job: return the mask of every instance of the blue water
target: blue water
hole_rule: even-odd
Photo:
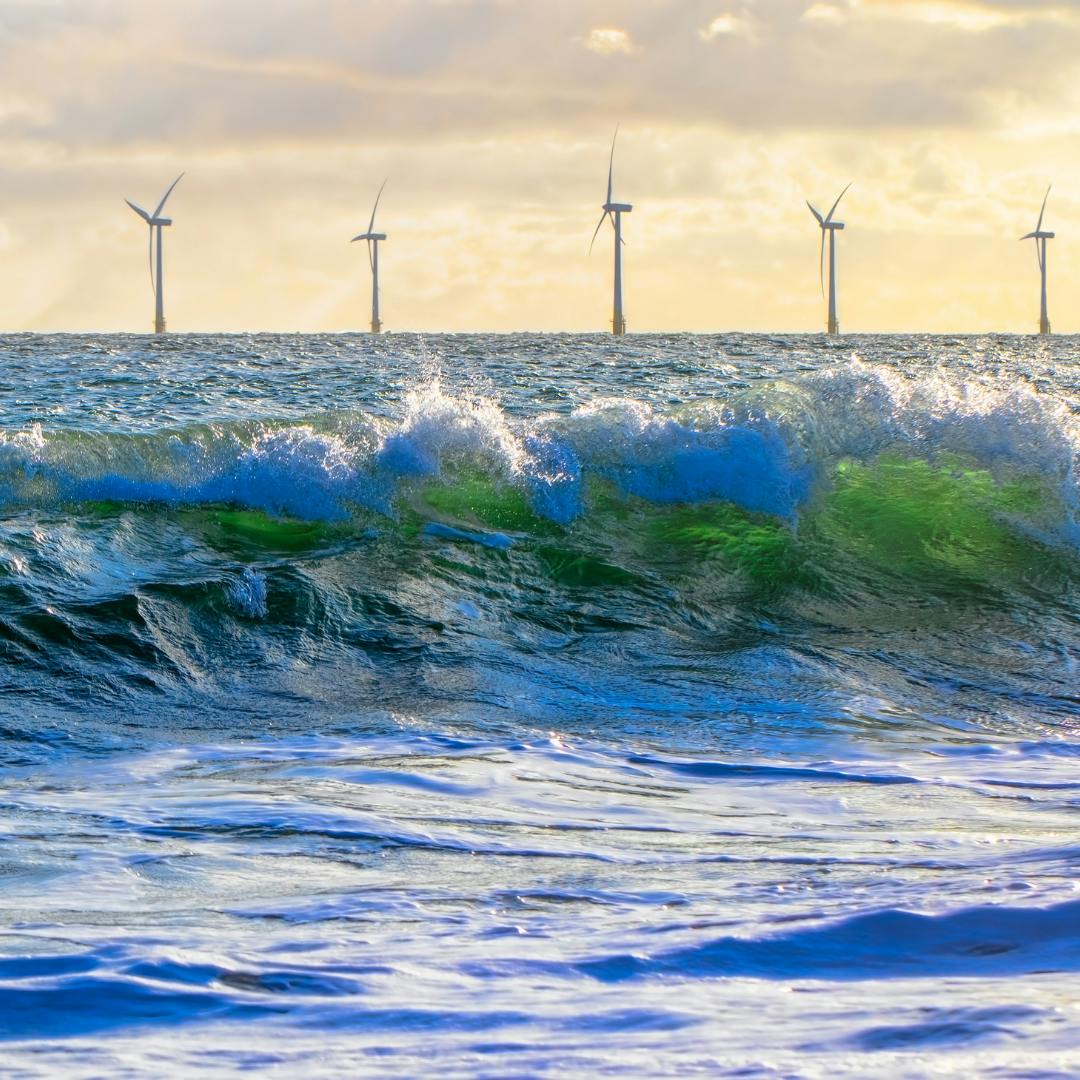
[[[1080,343],[1072,339],[501,336],[0,337],[0,1059],[4,1076],[338,1075],[415,1076],[1063,1077],[1080,1074],[1080,841],[1080,695]]]

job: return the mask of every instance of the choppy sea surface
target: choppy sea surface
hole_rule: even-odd
[[[1062,1077],[1080,1075],[1080,340],[1007,338],[688,336],[179,336],[0,337],[0,1060],[4,1076],[417,1076]]]

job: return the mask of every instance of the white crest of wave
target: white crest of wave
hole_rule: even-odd
[[[930,378],[910,379],[893,370],[856,361],[809,377],[802,386],[802,399],[808,411],[796,423],[812,457],[824,461],[847,457],[868,461],[884,452],[898,450],[930,460],[947,454],[959,456],[990,472],[999,481],[1036,476],[1059,493],[1064,514],[1053,523],[1052,534],[1073,543],[1080,542],[1080,424],[1065,405],[1024,382],[1004,383],[990,379],[962,380],[942,374]]]
[[[488,397],[449,394],[436,377],[409,391],[397,421],[344,412],[315,424],[207,426],[153,436],[28,430],[0,435],[0,499],[27,504],[87,500],[184,504],[228,503],[304,519],[341,519],[360,507],[392,515],[396,499],[412,483],[471,471],[521,487],[538,513],[565,524],[581,513],[590,476],[627,495],[658,503],[724,500],[793,521],[817,487],[828,483],[838,460],[870,462],[890,451],[948,463],[949,454],[989,471],[1001,481],[1032,476],[1060,494],[1060,504],[1047,508],[1047,521],[1025,523],[1034,532],[1080,544],[1080,425],[1064,403],[1025,384],[942,376],[913,378],[899,370],[853,361],[802,377],[733,391],[729,399],[667,408],[641,400],[602,398],[565,413],[515,420]]]
[[[437,379],[411,390],[406,396],[404,415],[399,425],[386,436],[378,452],[378,463],[381,468],[405,476],[437,476],[447,460],[493,466],[507,476],[520,475],[527,456],[520,440],[511,429],[506,416],[497,404],[484,398],[454,397],[447,394]]]
[[[799,446],[786,440],[780,426],[765,413],[736,409],[726,405],[702,405],[663,413],[643,401],[602,399],[575,410],[567,419],[552,421],[580,478],[581,473],[599,475],[624,493],[659,503],[694,502],[713,499],[732,501],[748,509],[790,518],[807,493],[810,474]]]
[[[292,427],[225,430],[214,428],[164,436],[121,436],[96,433],[55,434],[23,433],[0,437],[0,463],[9,498],[18,501],[108,501],[175,504],[231,503],[304,519],[338,519],[347,515],[346,506],[358,484],[355,450],[339,435],[319,432],[306,425]]]

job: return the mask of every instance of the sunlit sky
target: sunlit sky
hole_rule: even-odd
[[[391,237],[382,250],[383,318],[389,330],[601,330],[610,322],[611,230],[587,249],[603,203],[610,136],[619,121],[615,197],[635,204],[626,223],[626,309],[630,331],[821,330],[825,319],[818,279],[818,230],[803,200],[828,205],[848,180],[839,241],[840,321],[844,331],[1034,331],[1038,318],[1038,272],[1033,244],[1017,238],[1034,228],[1043,193],[1050,182],[1050,316],[1056,332],[1080,331],[1080,2],[1029,0],[255,0],[0,0],[0,329],[148,331],[154,313],[146,262],[146,228],[122,202],[125,196],[151,208],[177,172],[188,172],[168,206],[176,224],[166,235],[166,308],[171,330],[362,330],[369,317],[370,272],[363,247],[348,240],[365,228],[377,187],[388,176],[378,224]]]

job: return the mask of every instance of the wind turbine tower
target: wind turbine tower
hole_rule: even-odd
[[[166,321],[164,316],[162,227],[172,226],[172,219],[161,217],[166,201],[185,173],[181,173],[166,191],[152,215],[129,200],[125,199],[126,204],[145,221],[149,228],[149,257],[151,284],[155,295],[155,312],[154,333],[163,335],[166,330]]]
[[[1048,186],[1041,208],[1036,230],[1023,236],[1020,240],[1035,239],[1036,252],[1041,278],[1041,298],[1039,335],[1049,335],[1051,331],[1048,315],[1047,294],[1047,240],[1056,237],[1054,232],[1041,230],[1047,201],[1051,188]]]
[[[818,223],[821,231],[820,275],[822,291],[824,296],[824,265],[826,232],[828,236],[829,250],[828,320],[827,333],[831,336],[839,335],[839,326],[837,318],[836,289],[836,232],[845,228],[845,223],[833,220],[833,216],[843,196],[851,185],[850,182],[840,194],[827,215],[823,217],[815,207],[807,201],[807,205]]]
[[[379,305],[379,253],[378,248],[379,242],[387,240],[387,234],[374,232],[374,227],[376,212],[386,181],[385,179],[377,195],[367,231],[353,238],[352,242],[363,240],[367,241],[370,266],[372,271],[372,307],[370,328],[372,334],[379,334],[382,330]]]
[[[633,208],[631,204],[613,202],[613,163],[615,144],[618,132],[617,126],[611,148],[606,200],[602,208],[603,212],[590,244],[590,254],[596,238],[606,218],[610,218],[615,233],[614,250],[614,285],[612,331],[613,335],[622,335],[626,333],[626,325],[623,307],[622,284],[622,247],[621,214],[631,212]]]

